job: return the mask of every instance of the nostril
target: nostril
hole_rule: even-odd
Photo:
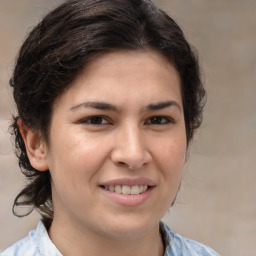
[[[134,164],[134,167],[131,163],[131,165],[127,163],[123,162],[119,162],[116,164],[120,167],[124,167],[130,169],[136,169],[140,167],[136,167]]]
[[[119,148],[118,148],[114,150],[113,151],[110,156],[110,160],[117,166],[121,168],[126,168],[132,170],[134,170],[142,168],[146,166],[152,160],[151,155],[148,151],[144,150],[143,152],[138,152],[135,150],[123,150]]]
[[[128,165],[124,162],[118,162],[118,165],[122,167],[127,167]]]

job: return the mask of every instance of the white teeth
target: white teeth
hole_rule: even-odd
[[[110,191],[114,192],[115,191],[115,187],[111,185],[110,184],[109,189]]]
[[[122,194],[126,194],[127,195],[131,194],[131,190],[130,186],[128,186],[124,185],[123,187],[122,185]]]
[[[136,185],[132,186],[126,185],[112,185],[108,186],[104,186],[105,189],[116,193],[128,195],[136,195],[140,194],[144,192],[148,189],[148,186],[146,185]]]
[[[132,186],[131,189],[131,194],[139,194],[140,193],[139,188],[139,187],[137,184],[136,186]]]
[[[115,192],[118,193],[122,193],[122,187],[120,185],[116,185],[115,188]]]

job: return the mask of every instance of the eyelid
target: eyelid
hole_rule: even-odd
[[[101,115],[94,115],[84,118],[82,118],[79,122],[79,124],[85,124],[95,126],[101,126],[111,124],[111,122],[109,118],[105,116]],[[98,124],[97,123],[95,124],[91,123],[90,120],[91,122],[93,118],[101,118],[106,121],[106,122]]]
[[[83,118],[81,118],[77,123],[85,125],[96,126],[100,126],[109,125],[113,124],[113,123],[109,117],[102,115],[93,115]],[[144,125],[162,126],[175,123],[175,121],[172,117],[163,115],[153,115],[155,116],[151,116],[145,120]],[[102,121],[101,119],[102,122],[97,123],[97,121],[101,121],[96,119],[101,117]],[[155,120],[156,122],[153,121],[154,118],[159,119],[161,120],[158,122],[159,120]],[[92,119],[96,118],[95,119],[95,120]],[[95,123],[92,122],[95,121]]]
[[[158,126],[162,125],[166,125],[175,123],[175,121],[173,120],[174,119],[168,116],[158,115],[154,115],[156,116],[152,116],[148,118],[147,119],[145,122],[146,126],[147,124],[150,125],[157,125],[155,126],[160,125]],[[160,118],[165,119],[165,122],[163,123],[148,123],[148,121],[153,119],[154,118]]]

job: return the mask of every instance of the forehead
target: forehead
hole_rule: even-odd
[[[66,99],[75,103],[83,102],[83,100],[92,100],[115,101],[116,104],[120,104],[124,102],[128,103],[132,103],[131,100],[146,101],[154,101],[154,102],[166,100],[176,100],[181,104],[180,80],[179,75],[174,66],[164,57],[160,54],[153,51],[114,51],[97,57],[88,64],[80,73],[76,79],[72,84],[66,93],[64,93]],[[164,99],[167,94],[169,98]]]
[[[165,75],[172,73],[173,78],[179,78],[178,72],[174,66],[166,57],[159,53],[155,51],[149,50],[145,51],[141,50],[134,51],[136,50],[127,51],[129,50],[120,50],[118,51],[114,51],[100,55],[93,59],[83,70],[77,77],[79,79],[87,76],[87,78],[91,75],[98,73],[104,74],[116,72],[115,75],[116,77],[118,72],[120,77],[126,76],[125,77],[137,72],[136,71],[142,72],[146,72],[151,73],[155,75],[159,75],[164,78],[168,78],[162,75]]]

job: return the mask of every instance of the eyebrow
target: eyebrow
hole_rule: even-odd
[[[104,102],[85,102],[74,106],[70,108],[71,111],[75,110],[81,107],[86,107],[93,108],[101,110],[108,110],[118,112],[120,111],[118,107],[112,104]],[[181,106],[175,101],[174,101],[170,100],[172,101],[168,101],[160,102],[156,103],[147,105],[143,110],[144,111],[151,110],[151,111],[164,109],[172,106],[176,106],[181,112]]]
[[[174,101],[170,100],[172,101],[157,102],[159,103],[151,104],[147,105],[145,109],[148,110],[159,110],[173,106],[176,106],[181,112],[181,108],[180,104],[179,104],[175,101]]]
[[[114,105],[109,103],[103,102],[86,102],[79,104],[72,107],[70,110],[74,110],[81,107],[88,107],[97,109],[102,110],[109,110],[113,111],[118,112],[118,108]]]

